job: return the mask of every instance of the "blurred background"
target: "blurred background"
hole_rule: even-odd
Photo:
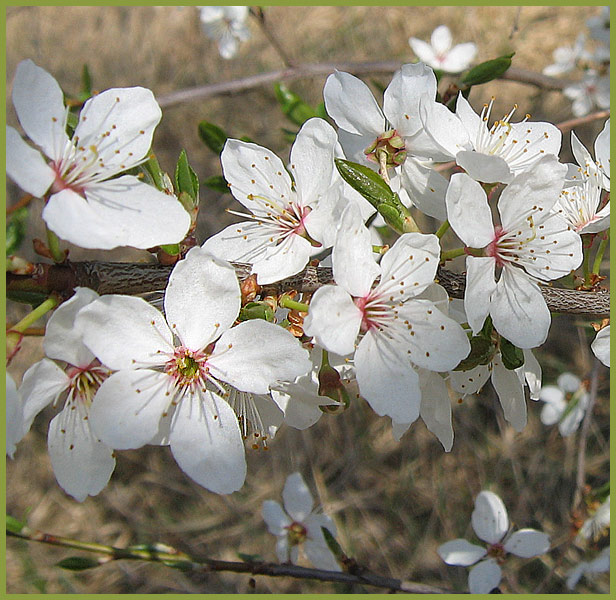
[[[562,439],[556,427],[546,427],[539,422],[540,403],[528,402],[529,424],[520,434],[506,424],[493,389],[488,384],[481,395],[454,406],[454,447],[448,455],[420,421],[398,443],[392,439],[390,419],[377,417],[366,403],[357,401],[342,415],[324,415],[317,425],[305,431],[282,427],[267,452],[247,450],[248,476],[244,488],[230,496],[217,496],[193,483],[177,466],[167,448],[150,447],[118,453],[117,466],[109,485],[100,495],[78,504],[56,485],[46,450],[46,430],[54,409],[43,411],[7,466],[7,513],[45,532],[118,546],[157,541],[217,559],[238,560],[238,553],[255,554],[267,561],[275,560],[275,538],[268,533],[260,514],[263,499],[279,500],[287,474],[300,470],[322,507],[337,523],[341,547],[362,565],[383,575],[466,591],[467,569],[446,566],[435,552],[439,544],[461,536],[472,540],[470,517],[477,492],[489,488],[503,498],[515,528],[534,527],[552,535],[553,551],[533,562],[510,558],[504,568],[503,592],[563,593],[565,572],[585,556],[583,550],[572,544],[571,506],[575,485],[579,433]],[[225,81],[283,68],[284,63],[254,18],[248,22],[252,34],[232,60],[221,59],[215,42],[204,35],[196,7],[9,7],[6,14],[7,123],[18,125],[10,99],[11,83],[18,62],[28,57],[51,73],[68,95],[78,94],[83,64],[88,64],[94,90],[140,85],[151,89],[158,98],[185,88]],[[428,41],[436,25],[448,24],[455,44],[473,41],[478,47],[476,63],[515,51],[513,66],[541,73],[558,46],[573,44],[586,19],[600,13],[600,7],[265,7],[266,24],[295,64],[318,62],[415,60],[407,39],[412,36]],[[253,590],[246,575],[214,573],[197,576],[155,565],[119,562],[80,573],[60,570],[53,563],[76,552],[9,539],[7,543],[7,593],[350,593],[379,591],[367,588],[259,577]],[[203,119],[219,125],[232,137],[247,136],[286,159],[290,145],[282,130],[290,125],[278,106],[272,84],[241,92],[166,107],[152,144],[162,168],[172,173],[182,148],[201,180],[221,173],[219,159],[199,139],[197,125]],[[516,102],[521,115],[557,123],[573,118],[570,101],[561,93],[511,81],[497,81],[475,88],[469,98],[475,109],[496,95],[493,118],[506,114]],[[587,378],[593,361],[588,345],[595,335],[582,319],[555,315],[549,342],[536,352],[547,385],[565,370]],[[587,482],[594,488],[607,482],[609,469],[609,370],[599,367],[599,392],[587,442]],[[230,222],[224,209],[238,206],[232,197],[202,187],[198,234],[201,241]],[[27,338],[24,349],[8,370],[18,382],[27,367],[42,357],[41,338]],[[288,87],[313,106],[321,102],[325,75],[289,82]],[[30,239],[44,236],[40,220],[41,202],[31,204],[31,216],[21,254],[33,260]],[[576,128],[576,134],[590,151],[603,120]],[[153,260],[147,252],[121,249],[106,254],[108,260]],[[361,76],[377,93],[391,80],[391,72]],[[591,584],[582,581],[577,591],[608,592],[606,577]],[[72,260],[100,258],[102,253],[71,248]],[[20,198],[20,191],[9,182],[6,201],[9,206]],[[564,134],[561,160],[570,161],[569,134]],[[9,322],[19,318],[21,307],[7,306]]]

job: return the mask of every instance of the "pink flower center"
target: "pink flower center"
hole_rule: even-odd
[[[109,371],[103,368],[97,360],[93,360],[89,365],[82,367],[77,367],[69,365],[65,372],[70,381],[68,390],[67,403],[74,410],[77,404],[88,409],[91,404],[93,398],[102,383],[109,375]]]
[[[307,530],[305,526],[301,523],[295,521],[284,528],[288,530],[288,537],[290,545],[297,545],[302,543],[306,540],[307,536]]]
[[[209,374],[209,368],[207,364],[208,355],[203,351],[193,351],[183,346],[175,348],[173,356],[165,365],[164,372],[173,379],[176,387],[187,388],[196,385],[200,385],[204,386]]]

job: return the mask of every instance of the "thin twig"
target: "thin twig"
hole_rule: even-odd
[[[600,111],[581,117],[573,119],[557,124],[557,127],[563,132],[569,131],[575,127],[598,120],[610,117],[610,109]]]
[[[593,408],[596,401],[598,385],[599,360],[595,357],[593,363],[590,379],[589,399],[581,429],[578,444],[576,487],[572,504],[572,513],[576,509],[582,499],[582,495],[586,480],[586,448]]]
[[[302,567],[291,564],[281,564],[256,561],[236,562],[217,560],[206,557],[186,554],[164,544],[151,544],[144,546],[121,548],[55,536],[24,527],[18,532],[7,530],[7,535],[26,540],[102,554],[105,558],[99,560],[99,564],[122,559],[154,562],[192,572],[231,572],[274,577],[284,577],[340,583],[366,585],[397,592],[421,594],[442,593],[452,593],[450,591],[423,584],[391,578],[379,575],[358,567],[355,573],[330,571]]]
[[[281,45],[279,40],[271,28],[266,20],[265,13],[261,7],[250,7],[250,13],[258,23],[262,31],[287,68],[296,66],[295,61],[292,60]]]
[[[242,92],[262,85],[311,77],[328,75],[338,70],[358,75],[372,73],[390,73],[399,69],[404,64],[399,61],[361,62],[342,62],[304,64],[280,70],[271,71],[229,81],[203,85],[174,92],[158,97],[157,100],[162,109],[186,102],[206,99],[214,96]],[[500,77],[503,79],[532,85],[544,90],[561,90],[572,82],[546,76],[532,71],[512,67]]]

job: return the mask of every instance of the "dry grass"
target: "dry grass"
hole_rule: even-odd
[[[221,559],[236,560],[238,551],[274,560],[274,540],[259,517],[262,500],[279,499],[286,475],[299,469],[337,523],[341,545],[362,564],[385,574],[463,590],[467,583],[465,569],[444,566],[435,552],[441,542],[471,534],[469,523],[474,496],[487,487],[502,495],[515,526],[534,526],[550,533],[556,549],[545,557],[506,572],[503,590],[526,593],[545,580],[544,592],[562,593],[564,570],[582,555],[568,544],[570,509],[575,482],[577,436],[565,440],[538,421],[540,406],[529,402],[529,425],[519,435],[506,425],[490,387],[482,395],[454,408],[455,446],[447,455],[420,422],[398,444],[392,438],[388,419],[378,418],[365,403],[357,402],[341,416],[325,415],[316,426],[304,432],[282,428],[269,452],[248,452],[249,474],[244,489],[230,496],[217,496],[192,483],[176,466],[167,448],[149,447],[119,454],[117,468],[108,487],[98,496],[80,504],[67,497],[55,483],[46,450],[46,428],[53,409],[43,412],[7,467],[7,511],[16,517],[27,517],[30,526],[48,532],[120,546],[157,541]],[[223,61],[199,29],[194,9],[154,8],[32,7],[9,9],[7,21],[7,82],[21,59],[30,58],[51,72],[68,92],[78,90],[81,64],[88,63],[97,89],[142,84],[160,95],[186,87],[225,80],[281,67],[281,62],[257,28],[235,61]],[[553,48],[574,39],[589,11],[582,7],[524,7],[519,15],[517,32],[509,39],[518,10],[513,7],[272,7],[266,12],[291,56],[307,61],[412,59],[407,40],[410,35],[426,39],[437,24],[448,23],[457,42],[474,40],[486,59],[515,49],[515,65],[537,71],[550,62]],[[196,577],[154,565],[120,562],[77,574],[53,567],[55,562],[76,552],[8,540],[7,587],[8,593],[233,593],[250,591],[247,576],[216,574]],[[217,123],[234,136],[246,135],[284,156],[289,151],[279,129],[288,125],[276,107],[272,89],[261,88],[236,96],[213,99],[168,109],[157,132],[154,147],[164,168],[171,170],[182,147],[201,178],[221,172],[216,158],[197,140],[196,125],[202,118]],[[557,317],[550,342],[538,353],[548,383],[566,368],[584,376],[590,372],[587,334],[566,317]],[[563,120],[570,117],[569,104],[557,93],[539,95],[533,87],[502,81],[472,92],[475,104],[496,93],[496,115],[516,102],[536,119]],[[589,438],[588,481],[595,486],[605,482],[608,472],[608,370],[601,368],[598,403]],[[256,584],[259,593],[327,592],[332,593],[370,592],[374,590],[262,578]],[[200,233],[204,237],[218,230],[231,200],[203,190]],[[320,102],[324,77],[292,85],[311,103]],[[32,339],[24,352],[29,362],[41,358],[40,340]],[[580,137],[590,146],[598,127],[581,130]],[[593,587],[580,586],[580,590],[607,592],[603,579]],[[18,381],[26,364],[17,362],[10,369]],[[147,259],[146,253],[134,253],[124,259]],[[72,258],[94,256],[75,249]],[[8,123],[16,123],[12,109],[8,109]],[[42,235],[33,224],[31,235]],[[386,84],[389,77],[374,78]]]

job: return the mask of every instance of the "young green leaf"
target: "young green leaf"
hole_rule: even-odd
[[[475,85],[483,84],[498,78],[504,74],[511,65],[513,57],[515,53],[511,53],[491,60],[486,61],[474,67],[467,72],[461,80],[461,83],[468,87]]]
[[[524,365],[524,355],[522,349],[518,348],[508,340],[501,337],[500,343],[500,347],[503,363],[506,368],[510,370],[514,370]]]
[[[100,564],[97,560],[85,557],[74,556],[66,558],[56,563],[56,566],[60,567],[67,570],[78,571],[86,570],[100,566]]]
[[[343,179],[364,197],[376,208],[381,204],[396,205],[396,196],[389,186],[380,175],[368,167],[357,163],[341,159],[335,159],[335,163],[338,170]]]
[[[204,120],[199,123],[198,128],[198,133],[200,138],[211,151],[217,154],[221,153],[228,138],[228,135],[221,128],[214,124]]]
[[[196,174],[190,166],[187,157],[185,150],[182,150],[179,157],[175,172],[175,180],[176,190],[178,194],[187,193],[196,204],[198,202],[199,182]]]
[[[228,186],[227,182],[222,175],[213,175],[203,180],[202,184],[207,187],[217,192],[221,193],[230,193],[230,190]]]
[[[28,210],[25,206],[12,213],[6,224],[6,256],[11,255],[16,253],[20,247],[25,235],[28,216]]]

